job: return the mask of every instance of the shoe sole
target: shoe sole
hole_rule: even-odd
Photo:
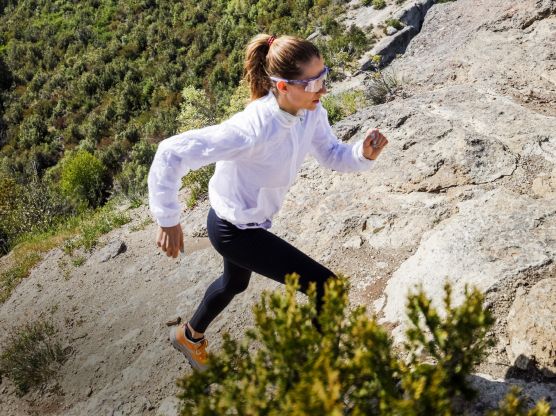
[[[182,327],[180,326],[176,326],[171,329],[170,340],[171,338],[171,343],[174,348],[180,352],[185,356],[192,367],[200,371],[204,371],[207,367],[198,363],[193,359],[189,350],[178,342],[176,336],[176,331]]]

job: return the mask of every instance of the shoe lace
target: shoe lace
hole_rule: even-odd
[[[200,356],[201,360],[206,360],[207,356],[207,352],[206,349],[208,346],[208,340],[204,337],[199,344],[195,346],[195,353]]]

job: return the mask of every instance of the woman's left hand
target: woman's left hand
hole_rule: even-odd
[[[367,131],[365,139],[363,145],[363,155],[368,159],[375,160],[389,141],[386,138],[379,130],[375,128],[376,129],[370,129]]]

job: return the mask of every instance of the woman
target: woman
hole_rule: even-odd
[[[171,330],[172,345],[184,354],[195,369],[205,370],[208,343],[203,334],[210,323],[230,302],[234,296],[246,289],[253,271],[284,284],[286,273],[297,272],[300,276],[300,290],[305,294],[311,281],[315,281],[317,290],[317,311],[321,310],[325,281],[336,274],[269,231],[273,215],[279,211],[285,195],[306,155],[311,153],[323,166],[342,172],[364,171],[373,167],[374,161],[388,141],[377,129],[369,130],[364,138],[353,145],[341,143],[333,133],[329,124],[326,111],[319,100],[326,91],[325,81],[328,71],[316,46],[307,40],[292,36],[275,37],[259,33],[247,46],[244,68],[252,99],[244,110],[217,125],[186,131],[163,140],[159,145],[148,176],[149,206],[159,226],[155,242],[168,256],[175,257],[183,250],[183,234],[180,222],[180,205],[177,197],[181,178],[191,170],[216,162],[215,172],[209,183],[210,207],[207,220],[208,236],[215,249],[223,256],[224,273],[210,284],[196,311],[188,322]]]

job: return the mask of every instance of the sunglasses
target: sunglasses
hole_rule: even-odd
[[[289,80],[281,78],[270,76],[270,79],[274,81],[282,81],[286,82],[290,84],[297,84],[305,86],[305,91],[310,92],[316,92],[320,91],[325,84],[328,74],[330,70],[326,65],[323,71],[317,76],[309,79],[303,80]]]

